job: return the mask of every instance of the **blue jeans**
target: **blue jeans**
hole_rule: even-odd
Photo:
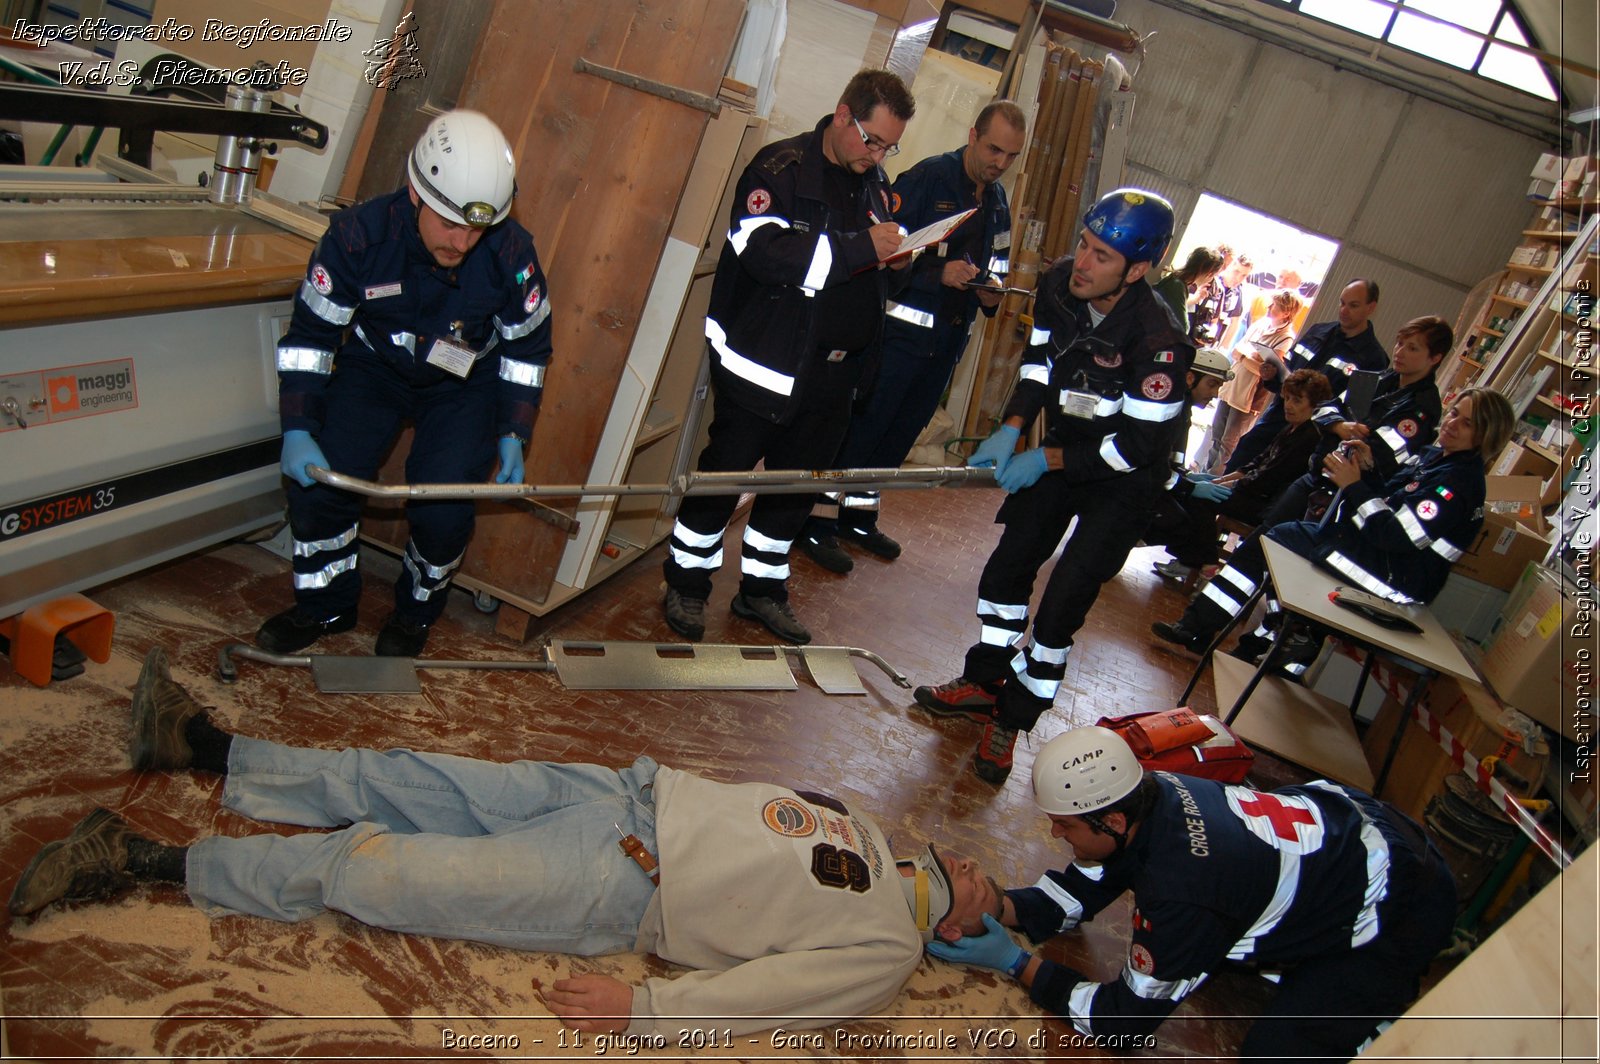
[[[654,779],[658,764],[644,756],[620,772],[594,765],[517,761],[506,765],[447,755],[358,749],[312,751],[236,736],[231,747],[223,805],[254,819],[338,830],[285,836],[209,837],[191,846],[187,861],[187,889],[196,906],[211,916],[240,912],[293,923],[333,909],[371,925],[405,933],[470,940],[519,949],[593,955],[631,950],[655,886],[618,845],[617,824],[655,853]]]

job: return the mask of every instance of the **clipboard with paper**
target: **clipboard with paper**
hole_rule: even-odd
[[[978,208],[974,207],[940,219],[904,237],[898,249],[887,261],[892,261],[920,249],[943,241],[965,221],[976,212]]]

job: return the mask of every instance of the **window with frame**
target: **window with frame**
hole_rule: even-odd
[[[1506,0],[1260,0],[1265,3],[1323,21],[1550,101],[1560,99],[1544,62],[1530,52],[1532,39],[1518,11]]]

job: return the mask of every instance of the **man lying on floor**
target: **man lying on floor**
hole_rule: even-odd
[[[252,818],[338,831],[204,838],[190,846],[174,847],[139,836],[117,815],[98,808],[63,839],[45,845],[25,869],[9,901],[14,916],[33,914],[57,901],[106,899],[139,882],[180,883],[201,911],[299,922],[331,909],[392,931],[469,940],[525,950],[591,955],[637,950],[697,970],[677,978],[650,978],[638,987],[595,973],[557,981],[543,995],[553,1014],[579,1030],[645,1035],[668,1016],[713,1016],[737,1034],[771,1027],[806,1028],[877,1011],[893,1000],[919,963],[925,941],[983,933],[982,915],[999,911],[999,888],[969,860],[935,853],[931,845],[911,859],[894,861],[879,826],[831,797],[769,784],[711,782],[641,757],[620,772],[594,765],[523,761],[501,764],[441,754],[295,748],[225,732],[170,675],[163,650],[152,649],[133,691],[131,754],[135,770],[198,770],[224,774],[223,805]],[[619,845],[619,830],[660,860],[655,876]]]

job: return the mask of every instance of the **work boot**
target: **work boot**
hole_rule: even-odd
[[[179,770],[191,767],[195,756],[185,733],[189,721],[204,710],[183,687],[171,679],[165,650],[157,645],[148,653],[139,677],[133,689],[131,715],[130,760],[135,771]]]
[[[255,637],[256,646],[271,653],[292,654],[309,646],[324,635],[348,631],[358,622],[355,609],[321,619],[297,605],[270,618],[260,626]]]
[[[1157,563],[1153,566],[1153,572],[1169,585],[1181,587],[1190,579],[1194,572],[1193,567],[1172,560],[1167,562]]]
[[[735,615],[761,623],[782,640],[799,645],[808,644],[812,638],[810,633],[792,612],[787,601],[768,597],[750,596],[740,593],[732,599],[731,608]]]
[[[1211,641],[1212,634],[1199,632],[1186,627],[1184,621],[1181,619],[1175,622],[1156,622],[1151,625],[1151,631],[1162,640],[1182,647],[1195,654],[1202,654]]]
[[[950,681],[934,686],[920,686],[913,692],[916,704],[935,716],[944,717],[962,716],[981,724],[986,724],[994,717],[1000,684],[982,684],[958,677]]]
[[[430,628],[429,623],[407,621],[397,614],[391,616],[380,631],[375,643],[374,652],[375,656],[413,658],[420,656],[428,639]]]
[[[841,546],[837,537],[831,534],[804,534],[799,539],[802,550],[818,564],[829,571],[841,574],[849,573],[853,568],[853,560]]]
[[[894,560],[902,554],[902,547],[898,542],[876,528],[862,529],[841,526],[839,530],[839,539],[859,547],[885,560]]]
[[[1231,652],[1231,656],[1245,661],[1252,664],[1258,664],[1271,645],[1272,639],[1252,632],[1241,636]]]
[[[998,786],[1006,781],[1012,769],[1014,745],[1018,734],[1017,730],[1001,724],[995,718],[986,722],[977,746],[973,767],[975,774],[984,781]]]
[[[671,629],[690,641],[697,642],[703,639],[705,628],[704,622],[706,599],[686,596],[675,589],[668,587],[663,605],[666,622]]]
[[[45,844],[23,872],[10,897],[9,910],[13,916],[30,915],[59,900],[95,900],[111,897],[132,883],[134,878],[128,869],[128,842],[133,833],[124,820],[104,808],[97,808],[75,826],[68,837]]]
[[[1316,659],[1322,649],[1323,637],[1302,631],[1296,631],[1289,637],[1283,654],[1275,666],[1278,675],[1301,683],[1307,669]]]

